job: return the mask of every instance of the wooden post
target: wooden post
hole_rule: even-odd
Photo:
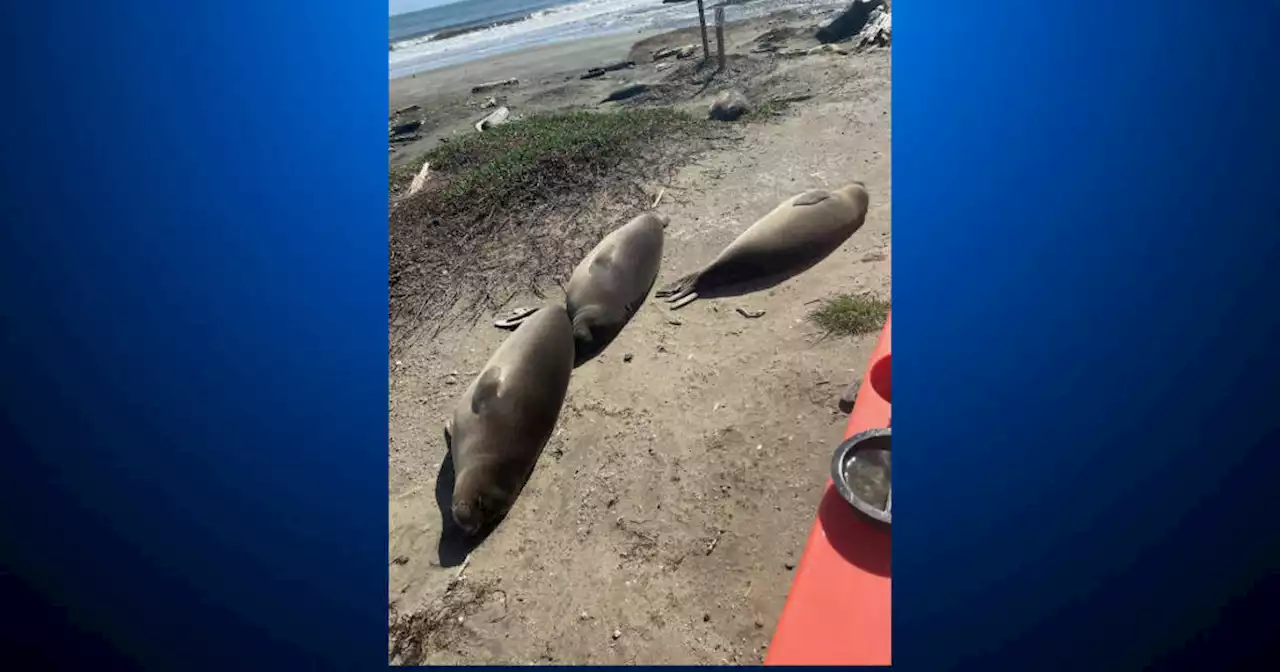
[[[718,58],[718,70],[724,70],[726,63],[724,39],[724,26],[725,20],[724,15],[725,11],[723,5],[714,8],[716,34]]]
[[[710,60],[710,55],[707,32],[707,28],[704,9],[704,0],[697,0],[697,4],[701,33],[702,45],[704,53],[704,60]]]

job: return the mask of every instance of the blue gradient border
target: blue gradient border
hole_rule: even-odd
[[[219,3],[214,6],[128,1],[7,4],[0,25],[9,54],[3,124],[0,294],[3,298],[3,591],[5,642],[51,667],[91,661],[164,669],[375,669],[386,665],[386,266],[384,6],[366,3]],[[1261,651],[1276,593],[1276,536],[1271,522],[1278,388],[1276,274],[1280,236],[1276,3],[1025,3],[996,1],[980,5],[899,2],[895,51],[895,318],[901,514],[896,530],[895,666],[905,669],[1134,669],[1145,665],[1224,670]]]

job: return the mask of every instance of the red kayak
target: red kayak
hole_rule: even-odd
[[[858,512],[829,479],[779,622],[764,661],[766,665],[843,665],[878,666],[891,664],[891,528]],[[874,429],[890,427],[891,325],[887,318],[863,379],[845,434],[846,439]]]

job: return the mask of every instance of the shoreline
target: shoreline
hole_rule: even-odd
[[[464,79],[483,73],[502,71],[512,71],[511,77],[560,74],[577,68],[577,63],[584,63],[602,57],[607,60],[610,55],[625,56],[634,43],[665,32],[660,31],[631,32],[556,40],[489,55],[458,63],[453,63],[388,79],[391,96],[404,95],[411,89],[422,89],[424,94],[427,86],[412,86],[417,80],[429,81],[441,93],[448,93]],[[584,71],[590,66],[583,65]]]
[[[609,40],[628,35],[645,36],[686,30],[699,26],[692,0],[667,1],[652,0],[642,12],[629,3],[614,20],[600,24],[602,14],[588,14],[584,23],[572,22],[558,24],[556,28],[536,27],[532,30],[554,30],[535,40],[525,34],[510,35],[499,40],[484,40],[477,44],[449,44],[447,40],[485,32],[489,28],[516,25],[547,12],[562,16],[554,10],[575,5],[570,2],[527,13],[499,15],[473,23],[460,23],[410,37],[398,38],[390,43],[390,53],[398,55],[398,60],[389,63],[389,81],[423,75],[438,70],[528,51],[589,40]],[[814,20],[844,11],[843,0],[727,0],[718,4],[728,8],[728,25],[759,20],[785,13]],[[439,44],[441,50],[433,54],[413,54],[413,46],[396,47],[410,42]],[[713,8],[709,2],[706,13],[709,36],[714,43]]]
[[[640,67],[610,73],[605,77],[584,81],[578,78],[590,68],[625,60],[637,42],[654,37],[655,33],[626,33],[543,44],[389,80],[388,115],[395,123],[403,120],[395,111],[416,106],[410,118],[422,121],[422,128],[415,140],[390,145],[389,159],[392,166],[403,165],[451,137],[474,132],[474,124],[492,110],[480,107],[492,97],[496,106],[507,106],[516,115],[595,106],[610,88],[648,73]],[[519,85],[499,88],[482,94],[471,94],[472,87],[483,83],[517,79]]]
[[[412,72],[391,77],[389,65],[389,81],[392,85],[401,80],[433,75],[441,71],[470,66],[496,59],[514,60],[518,57],[527,57],[531,55],[550,55],[555,56],[555,52],[562,50],[582,51],[601,45],[606,45],[628,40],[633,43],[649,36],[670,32],[665,30],[637,31],[625,29],[618,32],[611,32],[583,37],[570,35],[552,38],[546,41],[494,52],[459,61],[454,57],[452,61],[434,67],[404,66],[394,69],[406,69],[420,67]],[[490,27],[483,26],[471,33]]]
[[[406,165],[452,137],[475,132],[474,125],[497,107],[506,107],[514,117],[573,109],[602,110],[618,105],[604,102],[611,92],[638,83],[661,89],[680,87],[671,76],[689,77],[688,70],[702,60],[700,31],[696,22],[691,26],[675,29],[636,30],[582,38],[558,40],[449,65],[389,80],[388,112],[390,125],[419,122],[418,130],[389,142],[389,164],[394,168]],[[819,44],[813,33],[826,11],[785,9],[770,14],[730,21],[725,25],[726,50],[738,64],[722,75],[713,76],[719,83],[761,88],[754,74],[774,69],[788,59],[757,49],[763,42],[776,49],[793,52],[810,49]],[[667,103],[687,110],[705,107],[714,91],[706,88],[672,97]],[[654,63],[653,55],[658,49],[690,47],[695,56],[685,59],[670,58]],[[473,95],[472,90],[477,85],[515,79],[517,83]],[[591,78],[582,78],[589,70],[622,63],[632,63]]]

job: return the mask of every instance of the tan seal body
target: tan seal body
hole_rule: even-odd
[[[855,182],[838,190],[810,190],[788,199],[750,227],[701,270],[686,276],[657,292],[657,296],[681,307],[701,296],[717,296],[745,286],[775,284],[806,270],[834,252],[863,225],[869,205],[869,198],[863,183]]]
[[[572,322],[579,363],[597,354],[612,341],[643,304],[657,278],[662,258],[665,217],[646,212],[608,234],[577,266],[571,277],[566,290],[566,306]]]
[[[445,430],[456,473],[451,506],[453,518],[464,531],[473,534],[504,516],[523,487],[554,428],[565,398],[574,360],[574,345],[569,317],[561,305],[547,305],[525,320],[500,346],[461,398]]]

